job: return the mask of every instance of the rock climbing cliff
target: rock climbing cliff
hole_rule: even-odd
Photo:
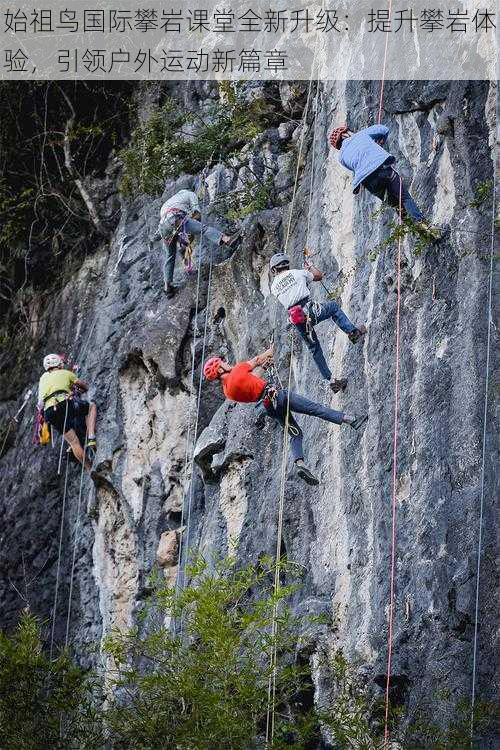
[[[291,476],[286,481],[282,552],[304,567],[304,585],[293,602],[298,613],[328,613],[332,624],[312,634],[311,659],[319,648],[341,649],[377,692],[385,687],[392,522],[391,508],[395,385],[396,245],[388,239],[395,216],[366,191],[353,197],[349,174],[340,167],[326,137],[333,125],[347,121],[354,131],[375,122],[380,83],[337,82],[312,91],[302,130],[308,84],[249,87],[248,95],[274,96],[282,122],[257,135],[245,148],[247,167],[230,158],[211,165],[203,177],[206,187],[202,197],[204,218],[231,230],[235,223],[221,218],[221,200],[251,180],[273,186],[274,204],[243,218],[243,241],[236,252],[197,248],[201,272],[188,277],[178,264],[175,280],[183,287],[170,302],[163,293],[161,245],[151,242],[161,202],[181,187],[192,187],[194,174],[168,182],[163,195],[122,198],[117,194],[117,163],[109,163],[107,199],[121,212],[117,228],[76,271],[60,293],[33,313],[34,345],[23,365],[23,392],[7,394],[0,404],[2,422],[20,406],[24,391],[38,381],[43,353],[64,350],[76,361],[98,407],[97,483],[84,475],[79,508],[80,472],[70,463],[59,555],[59,539],[66,458],[58,477],[59,449],[32,447],[30,406],[8,438],[1,460],[1,622],[7,628],[26,604],[51,623],[57,581],[56,642],[70,640],[84,664],[97,658],[88,649],[114,626],[132,625],[148,592],[148,575],[159,564],[170,581],[175,579],[182,525],[183,546],[208,556],[233,552],[244,562],[275,551],[283,433],[271,421],[260,431],[254,424],[253,406],[225,404],[217,386],[199,380],[203,356],[220,353],[230,361],[249,358],[267,347],[273,327],[281,378],[287,379],[291,342],[285,314],[269,298],[268,260],[283,245],[290,221],[289,253],[299,267],[306,242],[348,316],[369,328],[363,343],[354,347],[337,328],[325,322],[317,329],[335,375],[348,378],[348,390],[335,397],[325,390],[305,345],[293,338],[292,388],[334,408],[368,412],[369,420],[361,434],[308,418],[301,418],[309,464],[322,481],[316,489]],[[472,667],[481,486],[484,477],[484,508],[479,607],[477,692],[486,700],[499,691],[494,679],[496,560],[495,467],[498,461],[498,381],[490,380],[484,471],[482,461],[496,101],[496,87],[482,82],[387,82],[383,121],[390,127],[389,148],[427,218],[450,229],[441,242],[417,248],[415,237],[404,237],[402,254],[393,679],[393,699],[410,712],[445,685],[457,699],[470,696]],[[214,93],[214,84],[172,87],[180,107],[199,109]],[[320,701],[332,687],[319,665],[314,676]],[[144,91],[144,117],[157,106],[157,90]],[[492,345],[498,342],[498,307],[491,322]],[[326,294],[319,284],[314,297]]]

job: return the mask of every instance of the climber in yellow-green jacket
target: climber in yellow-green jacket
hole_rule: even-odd
[[[86,456],[77,433],[78,422],[85,418],[87,436],[87,448],[94,452],[96,445],[95,429],[96,425],[97,412],[95,403],[81,400],[75,397],[74,391],[88,392],[88,384],[78,379],[74,371],[64,368],[64,359],[59,354],[47,354],[43,361],[45,372],[40,379],[38,394],[38,407],[42,409],[45,421],[62,434],[68,443],[76,459],[81,463],[85,463],[85,467],[90,471],[91,465]]]

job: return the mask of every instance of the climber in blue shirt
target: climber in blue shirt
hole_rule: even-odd
[[[390,130],[384,125],[373,125],[353,134],[346,125],[336,128],[330,135],[330,144],[339,151],[339,162],[353,173],[353,192],[357,195],[362,185],[370,192],[382,200],[386,200],[393,207],[399,210],[400,198],[403,218],[408,217],[415,223],[417,229],[436,240],[441,236],[440,230],[428,224],[405,185],[400,176],[393,167],[396,158],[383,148]]]

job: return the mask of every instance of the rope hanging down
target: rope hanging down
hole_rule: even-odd
[[[394,621],[395,593],[396,534],[397,506],[397,476],[399,417],[400,387],[400,324],[401,302],[401,270],[402,238],[400,234],[398,241],[396,264],[397,288],[396,317],[395,365],[394,388],[395,395],[394,408],[393,450],[392,485],[392,501],[391,505],[392,513],[391,536],[390,571],[390,589],[388,635],[388,646],[384,722],[384,748],[388,748],[389,736],[390,684],[392,661],[393,629]],[[400,179],[399,210],[399,221],[402,226],[402,182]]]
[[[270,675],[268,685],[266,722],[266,748],[273,742],[275,725],[277,661],[277,636],[278,624],[277,620],[278,610],[278,596],[281,584],[280,579],[281,546],[282,538],[286,479],[289,449],[289,403],[293,366],[294,351],[292,338],[290,350],[290,356],[287,397],[280,478],[277,533],[275,560],[274,592],[276,600],[273,609],[271,632],[272,647],[270,663]],[[313,63],[305,108],[303,115],[302,128],[290,210],[284,246],[284,252],[286,253],[290,239],[293,213],[296,199],[301,164],[307,126],[307,118],[311,96],[314,67]],[[312,189],[309,190],[309,196],[307,225],[309,228],[312,200]],[[319,90],[319,79],[316,90],[316,110],[315,117],[317,117],[317,105]]]
[[[84,445],[82,465],[80,477],[79,492],[77,505],[76,520],[73,548],[72,563],[70,577],[70,584],[68,598],[68,608],[66,625],[65,646],[67,648],[69,640],[69,632],[71,612],[74,575],[76,560],[76,554],[78,546],[81,523],[81,502],[83,486],[83,478],[84,476],[88,434],[86,430]]]
[[[176,581],[176,592],[185,585],[187,560],[189,549],[192,501],[194,492],[193,483],[193,477],[194,459],[200,412],[203,380],[201,375],[196,400],[196,413],[193,434],[191,456],[189,463],[189,470],[191,478],[187,503],[187,513],[185,513],[185,502],[183,502],[181,517],[181,531],[178,556],[178,571]],[[213,249],[210,245],[209,266],[209,272],[207,286],[207,294],[202,345],[201,361],[204,362],[208,332],[208,322],[210,310],[210,303],[213,268]],[[184,487],[187,480],[188,453],[190,444],[191,432],[191,425],[192,401],[190,401],[189,423],[186,444],[185,468],[183,486]],[[191,393],[194,389],[194,380],[196,349],[196,316],[195,319],[195,333],[192,360],[191,375]],[[199,308],[200,277],[201,269],[201,259],[199,263],[195,317]],[[217,193],[220,187],[220,176],[222,165],[219,159],[217,181]],[[186,519],[186,540],[184,544],[184,533],[183,526],[185,517]],[[183,621],[181,617],[180,632],[182,637]],[[205,210],[209,201],[205,201],[203,205]],[[200,233],[200,250],[203,235]],[[202,218],[202,233],[204,223]]]
[[[478,532],[475,603],[473,650],[471,701],[470,735],[472,743],[473,738],[476,691],[476,681],[478,654],[478,631],[481,564],[482,557],[485,486],[487,425],[489,402],[490,372],[491,346],[491,331],[493,324],[492,314],[493,304],[493,278],[495,247],[495,219],[496,197],[496,174],[494,170],[493,187],[490,255],[489,262],[489,276],[487,310],[487,339],[485,385],[485,393],[483,417],[482,457],[481,474],[481,485]]]
[[[65,513],[67,490],[69,459],[69,454],[67,454],[66,461],[64,485],[60,527],[57,565],[56,572],[56,582],[52,615],[51,639],[50,646],[50,659],[52,659],[54,646],[57,604],[58,604],[58,597],[60,574],[61,561]]]

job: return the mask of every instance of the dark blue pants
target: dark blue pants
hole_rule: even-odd
[[[277,392],[276,403],[276,408],[271,404],[266,407],[267,414],[285,427],[286,422],[287,402],[289,407],[290,412],[288,422],[290,438],[290,449],[294,461],[304,458],[303,449],[303,433],[293,416],[292,412],[304,414],[310,416],[314,416],[338,425],[342,424],[344,414],[343,413],[312,401],[291,391],[289,397],[287,389],[283,389]]]
[[[403,216],[408,216],[414,220],[419,222],[425,220],[423,215],[398,174],[390,165],[382,165],[366,178],[362,182],[368,191],[384,201],[385,200],[395,209],[399,210],[400,194],[401,193]]]
[[[305,322],[295,326],[304,341],[311,352],[314,360],[321,374],[325,380],[331,380],[332,374],[327,364],[324,353],[314,328],[315,325],[325,320],[330,319],[340,327],[342,331],[348,334],[357,328],[347,317],[338,304],[334,300],[317,304],[317,311],[315,314],[311,308],[310,319],[311,327],[309,336]]]

